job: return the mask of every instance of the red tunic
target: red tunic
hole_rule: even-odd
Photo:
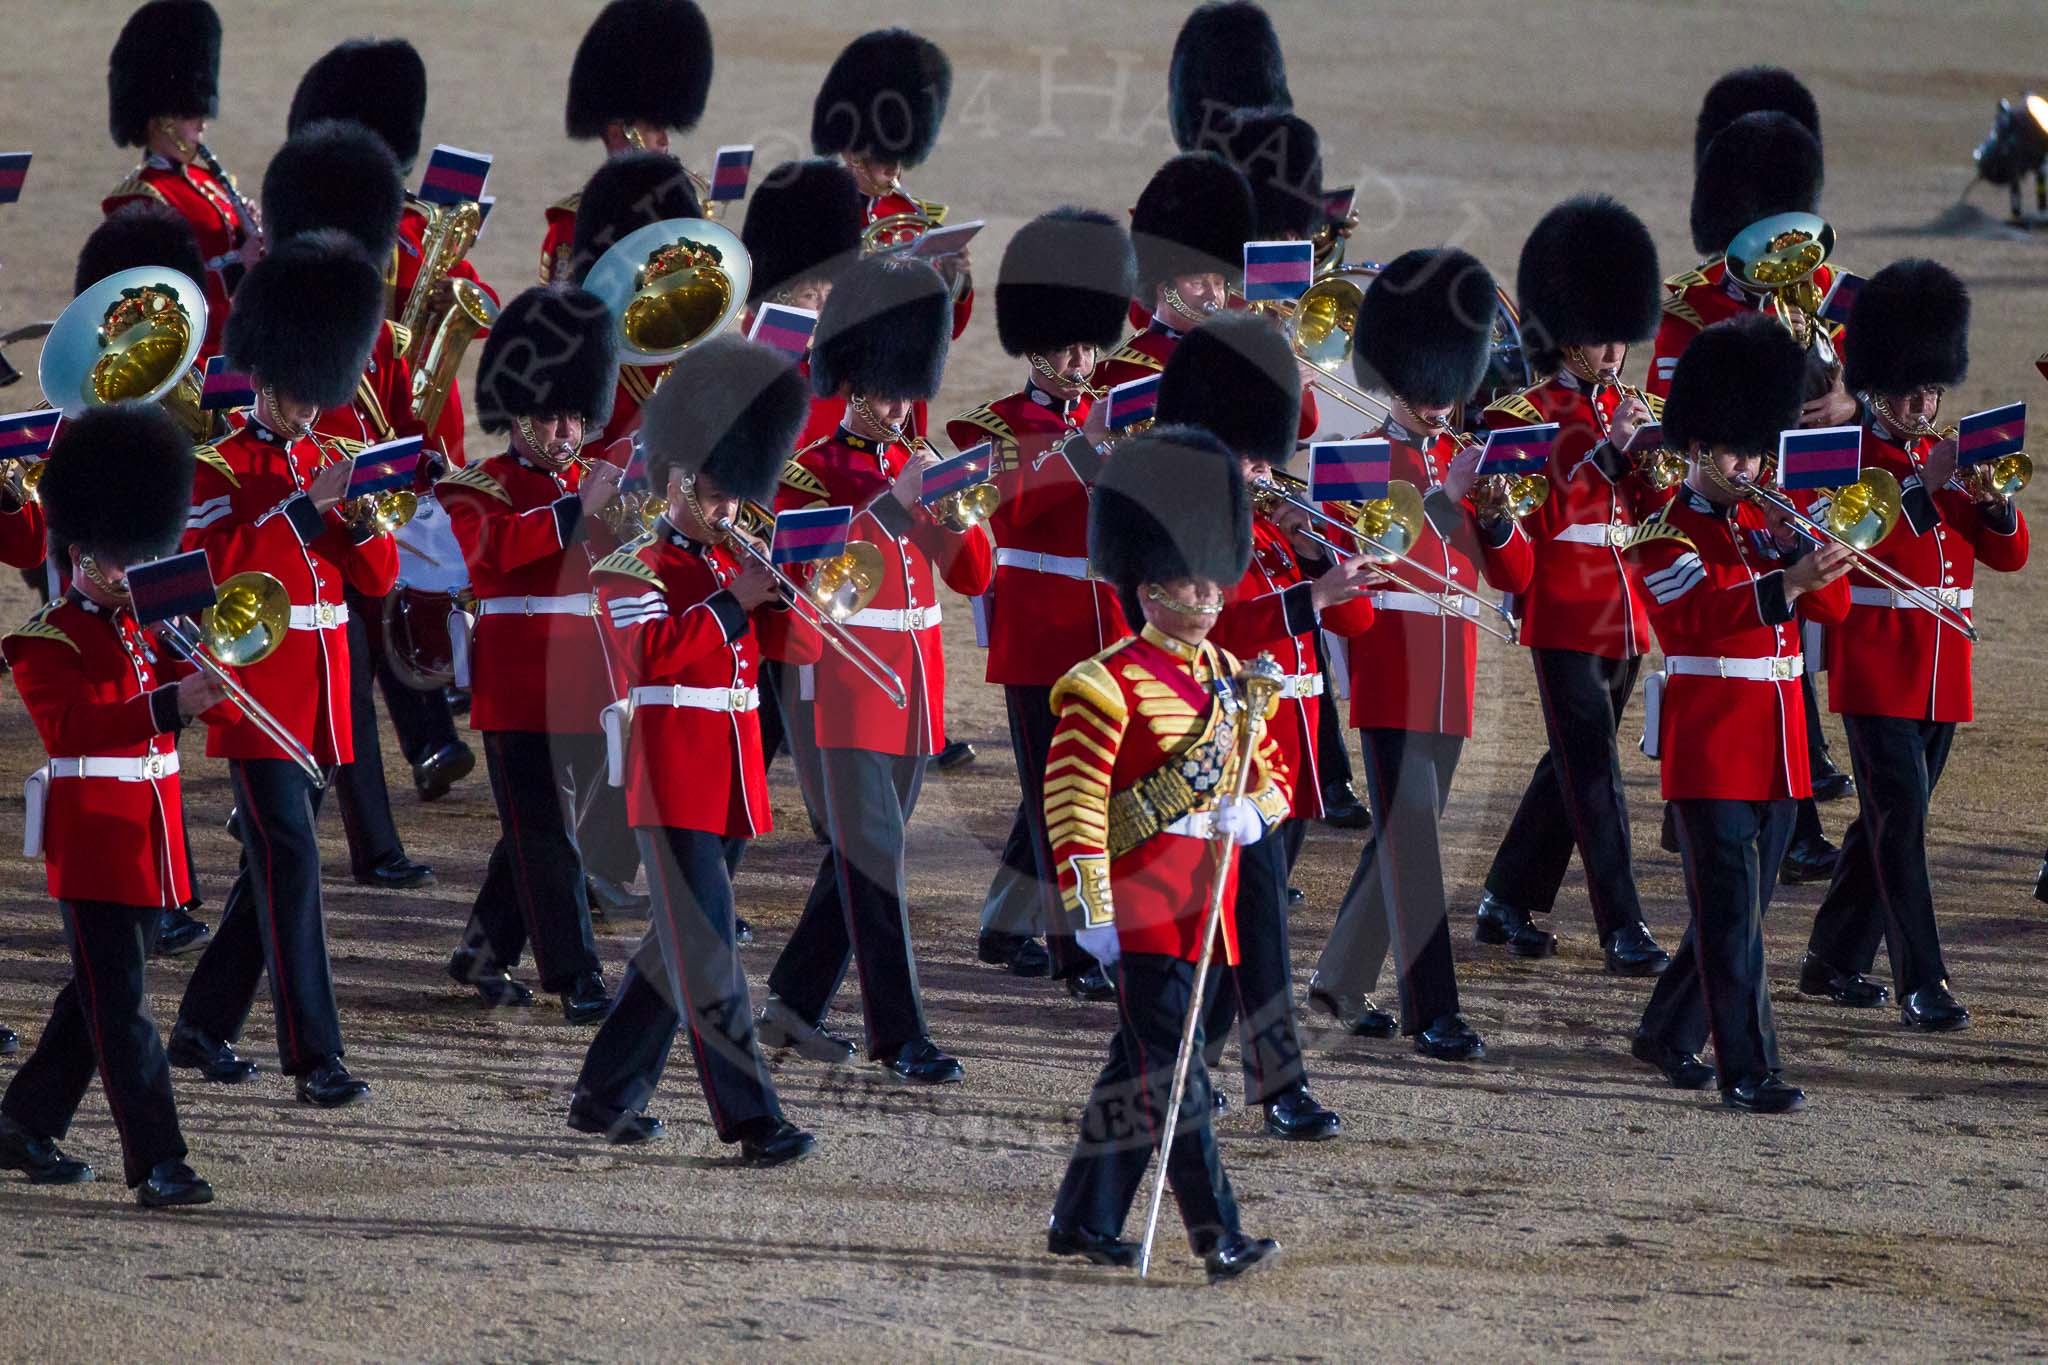
[[[1500,428],[1555,422],[1561,427],[1546,476],[1551,486],[1547,502],[1522,522],[1534,548],[1533,576],[1523,603],[1522,643],[1531,647],[1579,651],[1616,659],[1640,656],[1649,646],[1648,621],[1640,585],[1620,549],[1630,529],[1665,498],[1635,475],[1622,456],[1609,457],[1604,439],[1607,424],[1620,400],[1612,388],[1593,398],[1567,370],[1543,383],[1490,405],[1482,414],[1486,426]]]
[[[539,282],[543,284],[569,280],[573,255],[574,230],[580,198],[580,191],[550,205],[545,212],[546,228],[540,250]]]
[[[426,205],[421,201],[409,198],[398,225],[399,240],[395,249],[395,273],[391,307],[393,319],[399,316],[410,296],[422,264],[422,242],[427,223]],[[427,445],[440,450],[452,468],[465,464],[465,422],[459,382],[454,382]],[[478,286],[496,303],[501,302],[497,292],[481,279],[471,261],[465,258],[452,267],[449,277],[466,280]],[[410,380],[409,376],[405,410],[410,411]],[[420,338],[417,343],[423,348],[431,344],[431,338]]]
[[[1311,599],[1312,583],[1302,568],[1287,534],[1263,516],[1253,517],[1253,553],[1245,575],[1231,590],[1209,639],[1242,660],[1269,653],[1289,679],[1268,726],[1268,733],[1293,781],[1292,815],[1305,819],[1322,818],[1321,778],[1316,761],[1316,740],[1324,678],[1316,655],[1314,633],[1320,628],[1344,637],[1359,636],[1373,625],[1376,613],[1368,596],[1357,597],[1318,615]]]
[[[271,656],[237,672],[240,683],[324,765],[352,762],[348,681],[349,661],[343,583],[366,597],[381,598],[395,586],[398,553],[390,537],[378,535],[359,541],[338,507],[322,516],[303,494],[324,458],[311,439],[284,440],[254,420],[215,445],[200,447],[183,550],[205,549],[216,584],[245,569],[260,570],[281,580],[290,598],[297,622]],[[284,759],[284,752],[246,719],[210,725],[208,756],[236,759]]]
[[[1693,337],[1710,325],[1757,310],[1764,299],[1741,288],[1727,277],[1725,258],[1715,257],[1697,268],[1672,276],[1664,282],[1663,316],[1655,339],[1646,390],[1659,399],[1667,397],[1679,358]],[[1815,272],[1814,283],[1824,296],[1831,289],[1835,278],[1832,268],[1824,265]],[[1841,327],[1828,323],[1830,335],[1839,349]]]
[[[507,452],[461,470],[435,485],[467,564],[477,611],[470,647],[473,728],[479,731],[597,734],[601,710],[617,699],[614,672],[599,624],[590,567],[618,545],[603,521],[583,516],[578,466],[556,475]]]
[[[1443,596],[1448,590],[1397,561],[1387,572],[1404,581],[1373,593],[1378,609],[1370,627],[1349,644],[1350,724],[1359,729],[1376,728],[1471,736],[1474,709],[1478,628],[1467,616],[1447,616],[1419,599],[1416,588]],[[1475,591],[1480,579],[1502,592],[1519,593],[1529,588],[1535,554],[1527,534],[1517,525],[1499,545],[1479,527],[1471,500],[1454,504],[1440,491],[1446,467],[1457,454],[1457,442],[1447,433],[1426,438],[1392,422],[1380,433],[1391,442],[1391,478],[1409,482],[1425,494],[1427,515],[1409,557]]]
[[[1972,642],[1919,606],[1891,606],[1892,597],[1879,580],[1857,568],[1848,575],[1853,603],[1843,628],[1827,632],[1830,707],[1834,712],[1962,723],[1973,719]],[[1901,484],[1906,508],[1891,533],[1870,552],[1914,582],[1965,604],[1973,598],[1977,563],[2009,573],[2024,566],[2030,549],[2026,525],[2016,505],[2010,508],[2010,521],[1994,516],[1954,484],[1929,494],[1920,481],[1920,462],[1934,441],[1895,434],[1874,416],[1867,416],[1862,466],[1889,471]]]
[[[748,614],[727,589],[745,567],[736,552],[690,540],[663,520],[654,538],[628,546],[600,561],[593,576],[603,604],[603,629],[631,687],[683,687],[730,695],[736,689],[747,699],[743,710],[667,705],[636,696],[626,760],[627,810],[633,826],[692,829],[728,838],[768,834],[773,824],[763,762],[758,711],[758,669],[763,656],[804,664],[818,659],[823,641],[796,613],[767,606]]]
[[[46,526],[40,503],[16,504],[11,510],[0,511],[0,563],[19,569],[34,568],[44,563],[46,556]]]
[[[175,757],[179,719],[175,680],[191,669],[172,655],[158,650],[126,611],[113,612],[76,594],[55,599],[0,644],[39,737],[53,759]],[[176,906],[190,899],[178,773],[128,781],[114,776],[51,776],[48,782],[43,831],[49,893],[58,899],[104,901],[133,906]],[[225,701],[212,714],[222,719],[236,714]]]
[[[194,230],[207,275],[202,284],[208,312],[206,335],[197,360],[200,364],[218,352],[231,301],[225,271],[245,264],[241,256],[248,234],[229,191],[202,166],[175,164],[152,152],[132,176],[102,200],[102,213],[110,214],[127,201],[145,199],[167,204],[188,221]]]
[[[1091,378],[1091,385],[1105,392],[1123,383],[1161,372],[1182,334],[1155,319],[1104,358]],[[1305,442],[1313,435],[1321,421],[1315,391],[1305,387],[1302,392],[1296,439]]]
[[[909,458],[901,444],[872,442],[842,428],[831,438],[804,449],[785,469],[775,511],[831,505],[855,508],[850,537],[875,544],[884,560],[880,590],[869,607],[846,623],[850,632],[898,673],[909,703],[900,709],[835,649],[819,660],[814,687],[817,743],[822,748],[855,748],[890,754],[933,754],[944,746],[944,649],[938,622],[937,579],[967,597],[985,592],[993,579],[993,546],[984,526],[962,535],[949,532],[921,508],[905,512],[889,489]]]
[[[1750,801],[1805,798],[1811,795],[1804,703],[1797,670],[1804,666],[1798,617],[1837,626],[1849,612],[1846,578],[1786,603],[1783,561],[1759,511],[1747,503],[1725,512],[1690,490],[1682,490],[1656,523],[1669,531],[1632,549],[1650,596],[1649,612],[1667,661],[1658,730],[1663,796],[1668,800],[1699,799]],[[1723,676],[1730,663],[1773,660],[1774,678]]]
[[[986,680],[1001,685],[1050,687],[1073,665],[1130,634],[1114,588],[1089,575],[1087,538],[1089,489],[1056,447],[1087,420],[1091,402],[1085,397],[1065,406],[1033,385],[950,420],[946,437],[961,451],[988,440],[996,446],[995,483],[1002,500],[988,523],[996,544],[994,585],[989,604],[989,649]]]
[[[1208,689],[1218,676],[1235,674],[1239,663],[1212,643],[1192,648],[1149,627],[1074,668],[1055,686],[1052,703],[1058,717],[1049,753],[1045,816],[1063,901],[1076,926],[1085,929],[1115,925],[1120,952],[1200,959],[1202,923],[1215,887],[1213,844],[1199,833],[1157,832],[1112,860],[1109,850],[1112,799],[1166,766],[1177,751],[1213,738],[1222,712]],[[1248,789],[1270,828],[1288,816],[1292,777],[1270,732],[1261,736]],[[1235,900],[1237,852],[1233,846],[1222,871],[1221,952],[1230,964],[1239,961]],[[1213,809],[1213,793],[1194,808]]]

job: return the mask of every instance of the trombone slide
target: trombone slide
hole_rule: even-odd
[[[214,679],[243,713],[304,772],[317,791],[326,785],[326,775],[313,754],[222,665],[203,648],[185,626],[175,621],[163,621],[159,628],[161,633],[187,661]]]
[[[1951,608],[1925,586],[1916,582],[1892,566],[1843,539],[1824,524],[1809,516],[1781,493],[1753,483],[1747,486],[1754,497],[1783,511],[1809,536],[1846,547],[1857,567],[1918,607],[1931,613],[1938,622],[1974,641],[1978,635],[1971,622],[1962,616],[1959,608]]]
[[[899,675],[845,626],[834,619],[792,578],[746,537],[737,533],[731,519],[725,519],[716,528],[725,533],[727,543],[752,562],[764,568],[784,591],[786,599],[826,641],[886,695],[899,710],[907,707],[907,693]]]

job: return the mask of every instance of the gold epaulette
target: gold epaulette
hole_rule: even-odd
[[[194,450],[195,461],[209,466],[234,488],[239,488],[240,484],[229,463],[213,444],[200,444]]]
[[[329,436],[322,432],[321,439],[323,444],[330,445],[342,454],[352,458],[368,449],[371,443],[342,436]]]
[[[24,624],[6,635],[4,639],[16,638],[49,640],[61,643],[73,649],[75,653],[81,652],[77,644],[60,628],[48,622],[47,618],[62,602],[61,598],[44,605]]]
[[[1688,302],[1683,293],[1674,293],[1664,299],[1661,306],[1664,314],[1678,318],[1696,328],[1704,328],[1703,320],[1697,310]]]
[[[1511,394],[1488,405],[1485,411],[1502,413],[1528,425],[1543,425],[1546,420],[1541,410],[1528,400],[1525,389],[1524,393]]]
[[[410,329],[401,324],[394,321],[387,321],[387,326],[391,332],[394,355],[403,356],[409,346],[412,334]]]
[[[659,382],[664,370],[650,376],[647,367],[627,364],[620,367],[618,374],[619,386],[638,404],[644,405]]]
[[[159,189],[138,172],[130,176],[105,197],[107,201],[140,197],[152,198],[160,202],[167,202]]]
[[[1665,400],[1661,397],[1646,391],[1642,395],[1649,409],[1652,419],[1661,422],[1664,410]]]
[[[1068,696],[1083,701],[1094,710],[1120,724],[1128,720],[1128,707],[1121,689],[1107,667],[1105,660],[1123,647],[1121,643],[1071,667],[1054,686],[1050,698],[1051,709],[1057,714]]]
[[[1668,513],[1672,504],[1667,502],[1664,507],[1635,527],[1621,547],[1621,553],[1632,553],[1648,545],[1665,541],[1676,542],[1696,552],[1696,545],[1685,532],[1668,522]]]
[[[1019,449],[1014,429],[987,404],[949,420],[947,426],[957,423],[969,425],[987,434],[993,443],[994,453],[991,475],[1016,469],[1019,464]]]
[[[1681,294],[1693,287],[1710,283],[1703,267],[1696,267],[1670,275],[1664,280],[1663,287],[1672,294]]]
[[[1163,370],[1163,362],[1136,347],[1134,338],[1122,345],[1102,363],[1125,362],[1155,371]]]
[[[795,492],[814,499],[820,504],[830,503],[830,495],[824,484],[815,474],[800,463],[801,456],[831,440],[829,436],[816,440],[799,451],[784,464],[779,483]]]
[[[609,573],[631,578],[650,584],[656,589],[665,591],[665,585],[657,573],[640,558],[638,551],[647,542],[643,540],[615,551],[600,560],[592,566],[591,573]]]
[[[580,206],[580,190],[570,194],[550,205],[548,210],[551,212],[559,210],[573,215],[579,212]]]
[[[449,488],[470,489],[497,499],[509,506],[512,500],[507,492],[482,463],[467,466],[448,475],[437,483],[436,489]]]

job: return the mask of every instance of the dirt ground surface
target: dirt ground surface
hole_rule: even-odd
[[[1314,1087],[1346,1120],[1341,1141],[1302,1148],[1267,1139],[1240,1107],[1219,1128],[1248,1229],[1286,1244],[1280,1268],[1232,1288],[1206,1289],[1169,1211],[1152,1282],[1045,1257],[1042,1229],[1111,1015],[974,962],[975,917],[1017,794],[997,693],[982,684],[965,612],[948,603],[954,731],[980,746],[977,764],[928,782],[909,848],[916,942],[935,1036],[965,1060],[965,1084],[927,1093],[791,1061],[776,1070],[788,1111],[821,1136],[814,1161],[769,1175],[738,1170],[711,1134],[687,1058],[677,1058],[658,1102],[668,1140],[623,1152],[564,1128],[565,1101],[587,1040],[551,1007],[487,1016],[442,976],[496,830],[481,772],[431,809],[395,796],[411,852],[438,867],[437,889],[381,895],[354,886],[330,815],[327,910],[351,1066],[376,1086],[370,1103],[328,1114],[293,1103],[260,1005],[244,1045],[267,1069],[238,1090],[178,1081],[194,1164],[218,1185],[218,1203],[188,1216],[142,1215],[120,1186],[116,1136],[96,1086],[68,1142],[110,1178],[70,1191],[0,1182],[0,1355],[21,1359],[1147,1358],[1996,1357],[2048,1355],[2048,1010],[2037,997],[2048,929],[2029,891],[2044,838],[2042,694],[2048,620],[2027,573],[1980,587],[1979,721],[1959,738],[1931,839],[1953,978],[1976,1024],[1944,1038],[1801,1000],[1791,987],[1817,889],[1784,890],[1768,935],[1774,999],[1788,1073],[1814,1100],[1803,1116],[1753,1120],[1661,1087],[1625,1050],[1647,987],[1603,975],[1576,872],[1559,906],[1562,955],[1532,966],[1472,946],[1463,921],[1541,740],[1528,664],[1503,647],[1484,652],[1478,734],[1461,769],[1446,836],[1464,1002],[1490,1053],[1470,1067],[1423,1062],[1403,1045],[1307,1034]],[[1903,254],[1935,254],[1962,272],[1976,295],[1973,374],[1944,415],[2045,395],[2031,361],[2048,346],[2048,244],[1999,231],[2000,196],[1983,188],[1954,208],[1995,101],[2047,76],[2048,13],[2032,0],[1683,5],[1631,0],[1272,4],[1299,107],[1325,134],[1331,183],[1360,183],[1359,257],[1457,240],[1510,278],[1521,238],[1550,202],[1584,188],[1618,193],[1654,227],[1670,271],[1692,263],[1685,232],[1693,110],[1712,76],[1744,61],[1791,60],[1824,110],[1840,260],[1864,274]],[[1060,201],[1123,209],[1166,154],[1164,58],[1185,6],[1156,0],[1118,5],[707,0],[719,48],[711,112],[684,150],[701,167],[719,143],[755,141],[761,168],[797,147],[823,66],[854,32],[906,22],[942,41],[956,66],[950,136],[909,185],[992,225],[975,247],[986,279],[1017,222]],[[564,72],[593,2],[220,3],[229,33],[215,149],[253,191],[300,71],[331,42],[366,33],[410,36],[433,72],[427,139],[494,153],[498,208],[475,259],[508,296],[533,274],[544,206],[578,186],[596,158],[561,135]],[[0,210],[0,317],[49,317],[66,298],[74,251],[130,159],[105,139],[103,65],[126,0],[0,0],[9,45],[0,144],[37,153],[21,203]],[[33,1043],[66,966],[38,867],[0,862],[0,1015]],[[816,866],[785,766],[776,772],[779,832],[754,851],[739,886],[756,997]],[[1317,828],[1302,861],[1293,950],[1304,983],[1355,858],[1355,837]],[[1668,946],[1686,917],[1676,861],[1656,848],[1654,768],[1630,747],[1626,760],[1647,913]],[[210,916],[232,875],[225,780],[191,741],[187,787]],[[1014,385],[985,296],[935,412],[964,408]],[[0,704],[0,771],[25,775],[40,754],[16,702]],[[190,965],[153,969],[155,1011],[167,1026]],[[615,919],[599,932],[614,980],[642,925]],[[9,575],[0,617],[20,620],[30,603]],[[1838,838],[1852,802],[1824,808]]]

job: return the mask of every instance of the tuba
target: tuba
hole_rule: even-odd
[[[1752,293],[1764,296],[1767,308],[1808,352],[1808,370],[1805,397],[1809,401],[1831,390],[1840,374],[1840,362],[1824,323],[1818,317],[1825,298],[1813,278],[1834,252],[1837,234],[1831,225],[1817,215],[1797,212],[1773,215],[1751,224],[1736,235],[1725,253],[1727,273]]]
[[[178,272],[159,267],[137,267],[102,279],[81,293],[52,324],[40,358],[38,378],[46,400],[71,418],[91,407],[125,401],[159,402],[197,442],[212,437],[213,415],[200,410],[202,379],[193,366],[206,332],[207,308],[199,285]]]
[[[728,229],[703,219],[679,217],[637,228],[606,251],[589,271],[582,286],[604,303],[615,322],[622,363],[645,365],[669,365],[694,344],[725,329],[740,317],[751,283],[751,259],[739,238]]]

